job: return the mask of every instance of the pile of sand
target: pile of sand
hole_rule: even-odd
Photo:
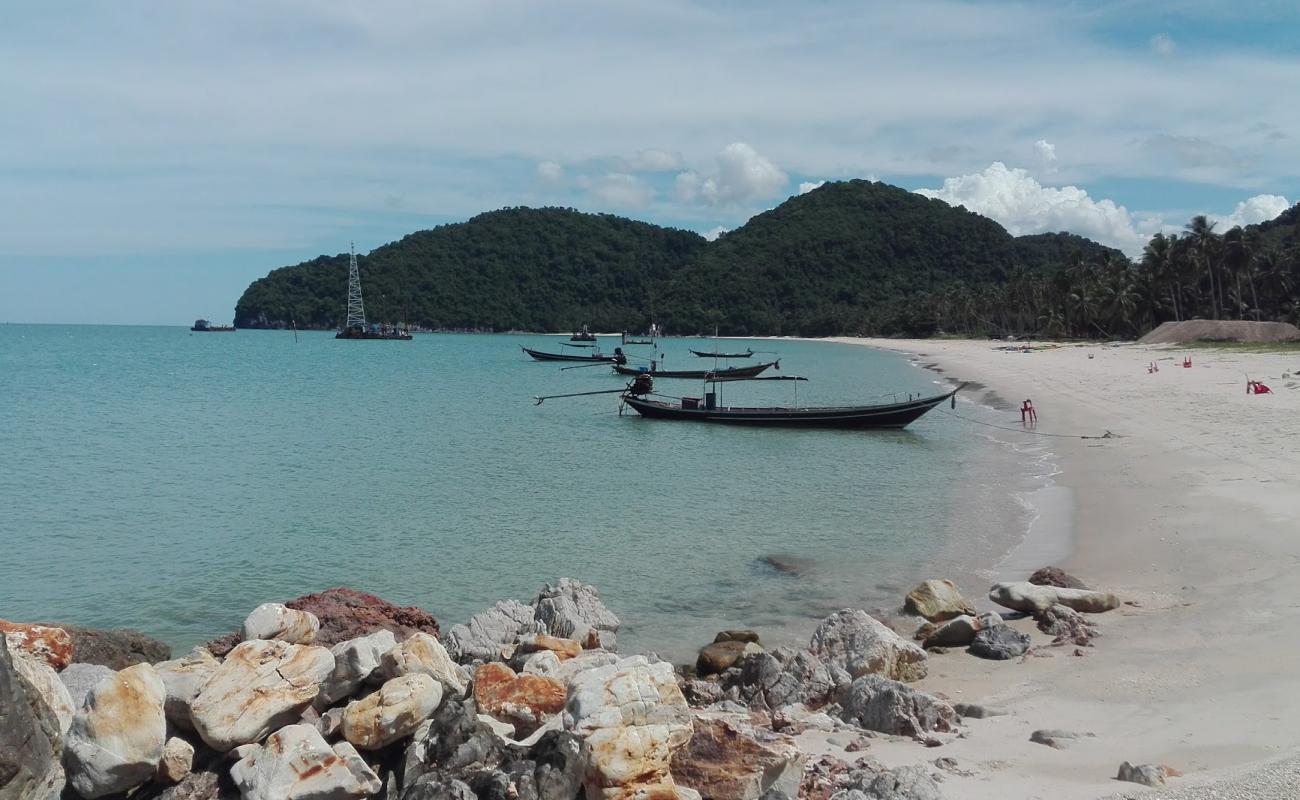
[[[1252,342],[1284,342],[1300,340],[1300,329],[1289,323],[1230,320],[1221,321],[1196,319],[1178,322],[1165,322],[1138,340],[1140,344],[1186,343],[1196,341]]]

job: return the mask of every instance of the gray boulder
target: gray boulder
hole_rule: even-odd
[[[103,665],[77,662],[68,665],[65,669],[58,673],[61,681],[67,689],[74,709],[79,709],[92,688],[115,671],[111,668]]]
[[[815,630],[810,641],[809,651],[820,659],[829,667],[838,667],[854,678],[869,674],[875,674],[902,681],[914,681],[925,677],[927,670],[927,656],[923,649],[900,636],[887,626],[860,610],[854,609],[843,609],[822,621]]]
[[[551,635],[576,640],[588,648],[616,649],[616,634],[621,622],[601,601],[595,588],[569,578],[561,578],[556,585],[544,585],[533,603],[535,621],[543,624]]]
[[[535,619],[532,607],[514,600],[503,600],[492,607],[471,617],[467,624],[455,624],[447,634],[446,649],[457,662],[465,663],[476,660],[485,661],[503,661],[503,650],[513,647],[522,634],[547,632],[546,626]]]
[[[1094,733],[1086,732],[1077,732],[1059,729],[1040,729],[1032,732],[1030,736],[1031,742],[1045,745],[1057,749],[1067,749],[1071,743],[1080,739],[1093,737]]]
[[[168,720],[181,729],[194,730],[189,710],[200,691],[220,666],[220,662],[205,649],[196,646],[188,655],[176,660],[159,662],[155,667],[166,689],[165,709]]]
[[[995,660],[1005,660],[1021,656],[1028,650],[1031,641],[1029,636],[1019,632],[1006,625],[1000,625],[977,631],[968,650],[972,654],[983,658]]]
[[[878,775],[866,789],[865,796],[873,800],[943,800],[943,796],[938,786],[925,768],[915,765],[894,768]]]
[[[1077,611],[1061,604],[1054,604],[1036,618],[1037,627],[1041,631],[1054,637],[1053,644],[1058,645],[1072,644],[1078,646],[1092,646],[1092,639],[1100,635],[1096,625]]]
[[[1114,594],[1089,590],[1037,585],[1027,582],[1006,582],[996,584],[990,589],[989,600],[1007,608],[1032,614],[1039,614],[1058,603],[1085,613],[1101,613],[1119,607],[1119,600]]]
[[[862,728],[889,734],[917,737],[929,734],[951,732],[957,729],[957,713],[947,702],[898,682],[875,675],[866,675],[854,681],[840,696],[838,714],[840,719]]]
[[[836,687],[836,682],[830,669],[816,656],[805,650],[791,652],[785,648],[770,652],[751,652],[738,659],[735,666],[724,678],[723,689],[736,699],[755,709],[772,710],[796,703],[811,707],[820,707],[828,701]]]
[[[1136,783],[1152,787],[1165,785],[1166,769],[1159,765],[1134,765],[1126,761],[1120,765],[1117,775],[1117,780]]]
[[[923,647],[927,649],[938,647],[957,647],[969,645],[983,626],[976,617],[968,615],[961,615],[939,624],[924,638]]]
[[[58,720],[54,713],[39,697],[36,691],[19,673],[15,667],[4,634],[0,631],[0,798],[18,800],[44,800],[58,795],[64,784],[64,774],[61,762],[63,744]]]

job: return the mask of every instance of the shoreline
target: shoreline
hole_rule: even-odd
[[[1053,439],[1061,470],[1054,483],[1072,498],[1070,552],[1056,564],[1097,587],[1118,593],[1128,604],[1096,619],[1104,635],[1084,658],[1034,659],[1005,672],[968,659],[952,661],[925,689],[1006,704],[1013,716],[994,720],[1002,748],[962,740],[949,755],[1010,762],[1007,771],[983,784],[963,780],[961,797],[1049,796],[1061,800],[1103,797],[1127,790],[1109,778],[1120,760],[1170,764],[1186,774],[1170,785],[1189,786],[1267,768],[1261,765],[1300,756],[1300,738],[1284,723],[1286,700],[1300,692],[1300,661],[1289,641],[1300,629],[1300,549],[1288,534],[1300,517],[1300,461],[1287,444],[1299,430],[1298,360],[1291,355],[1154,346],[1073,345],[1025,354],[996,351],[994,342],[857,339],[832,340],[910,354],[950,375],[976,379],[1002,397],[1032,397],[1039,411],[1039,431],[1080,435],[1117,434],[1110,440]],[[1049,748],[1004,740],[1043,726],[1095,731],[1097,735],[1065,757]],[[1019,553],[1008,555],[1007,573],[1038,559],[1032,529]],[[1272,385],[1275,394],[1255,397],[1243,394],[1243,371]],[[1195,361],[1191,371],[1177,368],[1185,353]],[[1040,514],[1036,527],[1060,525]],[[1152,361],[1164,368],[1153,375],[1145,370]]]

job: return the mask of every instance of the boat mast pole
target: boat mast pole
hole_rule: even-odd
[[[365,318],[364,306],[354,242],[352,242],[350,252],[347,315],[346,328],[357,326],[364,328],[366,323]]]

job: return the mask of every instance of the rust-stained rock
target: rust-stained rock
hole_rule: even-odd
[[[244,800],[355,800],[377,792],[383,787],[380,779],[348,742],[341,742],[331,748],[314,727],[306,725],[290,725],[279,729],[268,738],[264,746],[253,749],[231,767],[230,773]]]
[[[56,716],[14,665],[14,656],[6,645],[7,634],[0,630],[0,798],[15,798],[19,800],[44,800],[49,797],[57,797],[64,787],[64,771],[61,765],[63,742]]]
[[[44,625],[12,622],[0,619],[0,633],[4,633],[9,649],[22,651],[44,662],[56,670],[60,670],[72,662],[75,650],[71,636],[65,629]]]
[[[377,691],[360,700],[349,703],[343,713],[341,728],[343,736],[347,741],[364,750],[379,749],[412,734],[420,724],[436,710],[443,696],[443,686],[431,677],[420,672],[389,680]]]
[[[183,780],[192,770],[195,751],[193,746],[185,740],[178,737],[171,737],[164,744],[157,772],[157,778],[163,782],[175,784]]]
[[[672,754],[690,741],[693,719],[668,662],[650,663],[640,655],[576,674],[570,680],[564,715],[564,728],[583,737],[581,760],[587,800],[622,800],[635,797],[641,800],[676,800],[678,789],[669,770]]]
[[[334,664],[330,651],[323,647],[268,640],[250,640],[235,647],[205,685],[191,705],[191,716],[195,729],[207,744],[219,752],[225,752],[239,745],[259,741],[272,731],[296,720],[319,692],[321,682],[332,672]]]
[[[380,670],[385,677],[392,678],[412,674],[426,674],[438,681],[448,690],[458,695],[463,695],[466,686],[458,666],[452,659],[442,644],[432,636],[417,632],[381,657]]]
[[[473,693],[477,709],[494,718],[514,725],[518,738],[526,737],[544,723],[546,719],[564,709],[566,698],[565,686],[553,678],[532,674],[518,675],[505,664],[489,663],[479,667],[474,676]]]
[[[722,720],[697,718],[694,723],[694,732],[688,744],[673,755],[671,762],[672,776],[678,784],[695,790],[711,800],[793,800],[797,797],[806,757],[791,737]]]
[[[894,680],[913,681],[923,678],[927,672],[927,656],[923,649],[901,637],[886,625],[858,609],[843,609],[822,621],[812,634],[809,650],[829,667],[838,667],[854,678],[870,674],[877,674]]]
[[[165,710],[168,720],[184,730],[193,730],[191,707],[200,691],[220,666],[220,662],[203,648],[196,648],[181,659],[157,663],[155,667],[166,688]]]
[[[530,653],[542,651],[549,651],[555,653],[560,660],[564,661],[580,655],[583,651],[583,644],[576,640],[557,637],[541,633],[536,634],[525,634],[520,638],[517,649],[518,653]]]
[[[76,715],[68,732],[65,760],[68,782],[82,797],[90,799],[125,791],[145,783],[154,776],[166,741],[165,688],[155,669],[149,664],[138,664],[115,673],[95,686]]]
[[[312,644],[320,628],[320,620],[312,612],[293,609],[278,603],[265,603],[256,607],[245,620],[241,628],[241,635],[244,640],[262,639],[267,640],[280,640],[295,644]]]

